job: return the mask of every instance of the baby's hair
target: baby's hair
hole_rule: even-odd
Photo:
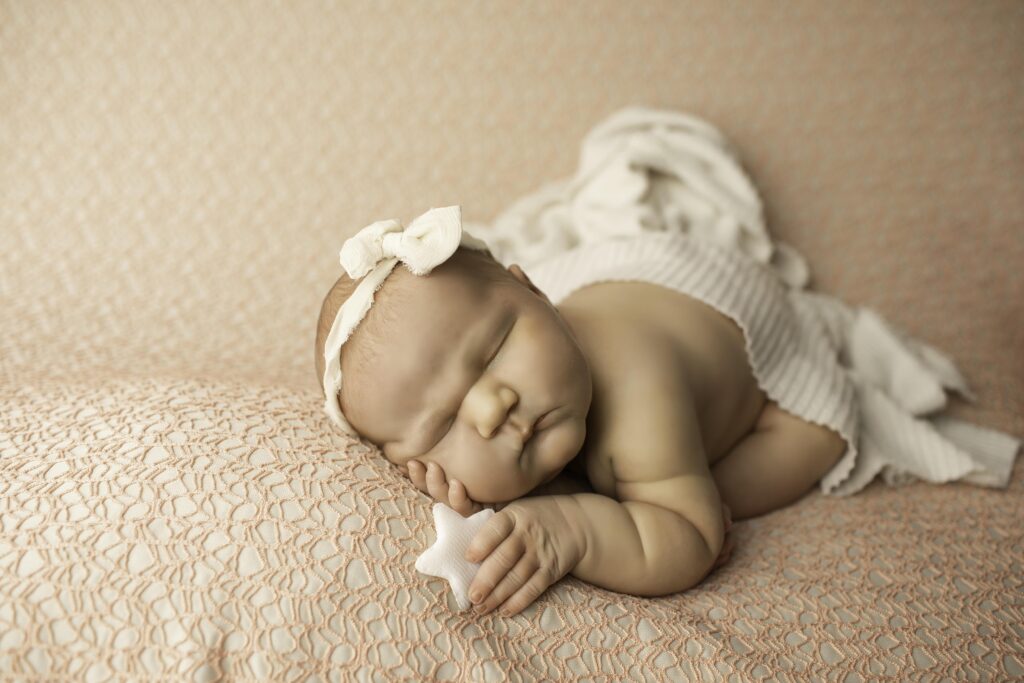
[[[380,341],[393,330],[396,319],[395,310],[404,298],[404,288],[393,271],[374,294],[373,304],[353,334],[358,337],[358,343],[352,343],[352,337],[342,346],[341,353],[343,372],[361,372],[378,358],[383,345]],[[317,326],[314,352],[316,370],[321,392],[323,392],[323,376],[325,368],[324,351],[325,342],[339,309],[351,296],[361,280],[353,280],[343,272],[322,301]],[[373,334],[357,334],[367,324]],[[346,395],[344,380],[341,394]]]

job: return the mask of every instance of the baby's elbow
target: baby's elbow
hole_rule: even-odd
[[[684,517],[666,510],[648,507],[636,508],[642,520],[645,513],[652,516],[652,525],[642,531],[647,583],[645,594],[649,596],[660,596],[684,591],[697,585],[711,572],[724,542],[724,532],[720,527],[712,538],[706,538],[700,529]]]
[[[717,501],[717,505],[702,507],[696,511],[691,511],[689,516],[684,515],[703,541],[707,552],[704,557],[709,572],[724,547],[726,532],[724,515],[721,502]]]
[[[692,555],[678,561],[670,568],[656,562],[649,564],[643,588],[636,594],[647,597],[657,597],[676,594],[689,590],[699,585],[711,573],[715,561],[707,562],[699,555]]]
[[[707,520],[701,520],[709,523],[699,524],[695,523],[687,518],[679,515],[683,527],[687,528],[683,535],[689,540],[680,546],[687,557],[681,561],[686,562],[691,570],[685,574],[690,577],[690,587],[700,582],[713,568],[717,559],[723,548],[725,539],[724,521],[715,520],[715,524]]]

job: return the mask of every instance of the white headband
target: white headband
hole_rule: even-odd
[[[342,380],[340,350],[373,303],[374,294],[398,262],[402,261],[410,272],[420,276],[429,274],[432,269],[444,262],[462,245],[477,250],[488,251],[487,243],[464,231],[461,221],[461,206],[432,208],[415,219],[404,229],[396,218],[378,221],[365,227],[344,243],[339,253],[339,260],[351,279],[365,277],[338,311],[326,340],[324,350],[325,369],[323,380],[325,398],[324,409],[331,420],[349,434],[357,435],[342,413],[339,398]]]

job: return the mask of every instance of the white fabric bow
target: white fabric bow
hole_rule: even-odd
[[[323,381],[325,398],[324,409],[331,420],[349,434],[357,434],[345,418],[340,408],[338,397],[341,387],[340,349],[364,317],[373,303],[374,293],[399,261],[403,262],[411,272],[417,275],[426,275],[452,255],[460,245],[479,250],[488,250],[487,243],[463,231],[460,205],[438,208],[432,208],[415,219],[405,229],[396,218],[377,221],[365,227],[344,243],[339,253],[339,261],[352,279],[364,278],[339,310],[324,345],[325,367]]]
[[[405,264],[411,272],[417,275],[426,275],[435,267],[449,258],[459,246],[462,235],[460,205],[441,208],[432,208],[411,222],[405,229],[397,219],[388,219],[375,222],[367,226],[345,242],[339,254],[340,262],[350,277],[356,279],[364,276],[382,260],[396,257]]]

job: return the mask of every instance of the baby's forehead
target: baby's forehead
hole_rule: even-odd
[[[386,313],[392,318],[407,319],[414,324],[425,322],[422,318],[439,321],[466,318],[482,313],[494,305],[495,287],[466,269],[440,268],[425,276],[416,276],[403,269],[402,279],[397,283],[392,309]],[[443,326],[423,324],[424,331],[434,328],[444,330]],[[429,316],[416,314],[429,310]]]
[[[442,277],[434,278],[430,276],[410,276],[419,281],[403,282],[401,292],[387,300],[375,320],[368,319],[375,310],[371,307],[366,320],[370,325],[357,327],[352,339],[353,345],[372,347],[374,352],[366,354],[352,378],[354,389],[350,395],[357,405],[353,408],[362,418],[390,434],[394,429],[403,431],[409,418],[418,414],[429,397],[424,395],[450,369],[451,365],[487,342],[484,338],[497,317],[508,308],[508,302],[494,290],[456,273],[440,273]]]
[[[463,343],[503,306],[504,297],[494,288],[458,273],[443,273],[437,278],[426,277],[420,282],[411,285],[409,294],[392,313],[395,321],[381,341],[395,348],[397,352],[412,356],[422,364],[433,364],[461,348]]]

